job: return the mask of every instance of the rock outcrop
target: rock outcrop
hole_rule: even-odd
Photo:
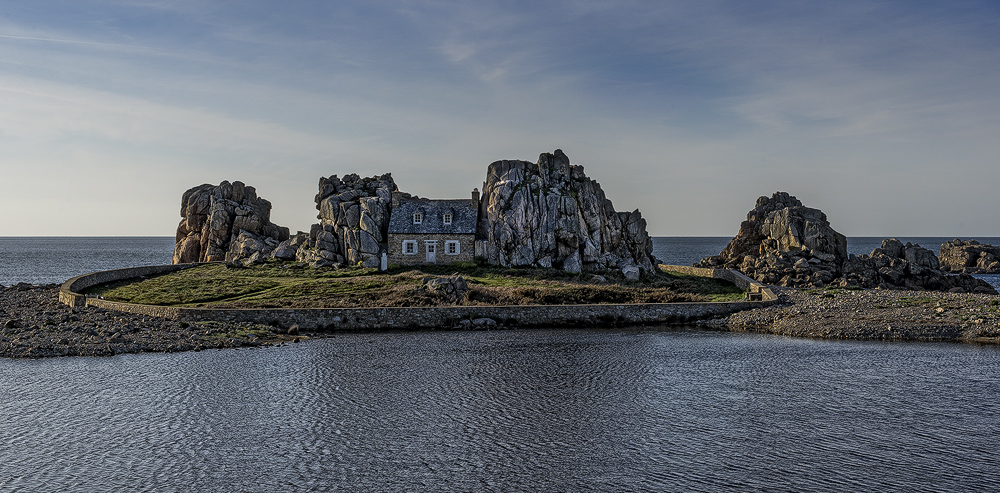
[[[387,174],[362,179],[356,174],[345,175],[342,179],[335,175],[319,179],[319,192],[315,197],[320,223],[313,224],[308,234],[300,233],[279,245],[273,253],[276,258],[297,260],[317,267],[346,265],[379,266],[381,245],[386,239],[393,192],[397,192],[397,186],[388,172]]]
[[[846,237],[832,228],[825,214],[820,210],[806,207],[797,199],[785,192],[776,192],[770,197],[759,197],[754,208],[748,212],[746,221],[741,224],[740,231],[719,255],[703,259],[698,265],[705,267],[723,267],[737,269],[761,282],[786,286],[820,285],[828,283],[840,275],[840,266],[848,258]]]
[[[956,239],[940,245],[939,257],[941,268],[953,272],[962,272],[971,274],[978,273],[986,273],[995,274],[1000,273],[1000,247],[987,244],[982,244],[975,240],[964,240]]]
[[[181,204],[181,220],[176,232],[176,242],[172,263],[246,260],[261,261],[271,254],[272,250],[289,237],[289,230],[270,222],[271,202],[257,196],[254,187],[248,186],[239,181],[231,183],[224,181],[218,186],[207,184],[189,189],[183,194]]]
[[[843,277],[832,284],[844,287],[850,287],[946,291],[963,293],[979,293],[996,294],[995,289],[987,282],[976,278],[968,274],[950,275],[939,268],[939,260],[933,251],[908,242],[904,244],[896,238],[883,240],[881,248],[877,248],[867,255],[853,255],[842,265]]]
[[[777,192],[770,197],[759,197],[755,208],[749,212],[737,235],[719,255],[703,259],[697,266],[734,268],[763,283],[795,287],[833,285],[845,287],[928,290],[975,293],[997,293],[990,284],[967,274],[949,275],[940,268],[939,261],[934,252],[915,244],[903,243],[896,239],[888,239],[867,255],[847,255],[846,237],[832,229],[825,214],[817,209],[804,207],[800,201],[784,192]]]
[[[652,272],[655,260],[652,256],[652,243],[646,231],[646,224],[639,211],[617,213],[598,183],[585,175],[583,167],[571,164],[569,159],[560,149],[552,153],[543,153],[536,164],[525,161],[508,160],[498,161],[489,165],[480,208],[479,237],[485,240],[485,257],[490,264],[508,267],[515,266],[553,267],[570,272],[589,270],[622,269],[634,276],[636,267]]]

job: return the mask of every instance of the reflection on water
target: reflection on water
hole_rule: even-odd
[[[980,491],[1000,488],[996,468],[1000,350],[994,347],[935,344],[842,343],[694,331],[535,331],[357,334],[269,349],[0,362],[0,490],[111,490],[290,491],[344,488],[354,490],[637,490]]]

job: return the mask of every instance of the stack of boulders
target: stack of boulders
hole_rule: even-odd
[[[543,153],[536,164],[525,161],[508,160],[498,161],[489,165],[480,208],[479,237],[485,240],[484,256],[490,264],[508,267],[521,266],[556,268],[571,272],[619,269],[629,278],[638,278],[640,271],[653,272],[655,260],[652,256],[652,243],[646,231],[646,224],[639,211],[617,213],[597,182],[587,177],[582,166],[571,165],[568,157],[559,149],[552,153]]]
[[[342,179],[335,175],[319,180],[319,192],[315,198],[320,223],[312,225],[308,234],[300,233],[280,245],[275,251],[275,258],[290,260],[294,259],[316,267],[348,265],[360,265],[366,267],[379,267],[381,246],[386,240],[391,205],[392,193],[398,190],[390,173],[361,179],[357,174],[346,174]]]
[[[804,206],[799,200],[785,192],[777,192],[769,198],[761,196],[757,201],[754,209],[748,212],[746,221],[742,223],[738,234],[719,255],[703,259],[698,265],[704,267],[722,267],[736,269],[764,283],[788,286],[819,285],[828,283],[840,275],[840,266],[848,258],[846,237],[833,229],[822,211]]]
[[[176,232],[176,242],[172,263],[208,262],[213,261],[241,261],[260,262],[267,258],[279,243],[289,238],[289,229],[270,223],[271,202],[257,196],[254,187],[248,186],[239,181],[231,183],[224,181],[218,186],[206,184],[189,189],[183,194],[181,204],[181,220]]]
[[[868,255],[851,256],[843,265],[843,277],[834,284],[845,287],[882,288],[901,288],[915,290],[930,290],[975,293],[997,294],[990,284],[968,274],[950,275],[940,268],[938,257],[930,250],[909,242],[904,244],[896,238],[883,240],[881,248],[876,248]]]
[[[988,244],[982,244],[975,240],[965,240],[955,239],[941,245],[939,255],[941,268],[953,272],[963,272],[971,274],[978,273],[985,273],[996,274],[1000,273],[1000,246],[995,246]]]
[[[941,269],[935,253],[916,244],[902,243],[896,239],[888,239],[867,255],[847,255],[846,237],[832,229],[826,215],[818,210],[805,207],[795,197],[783,192],[778,192],[769,197],[760,197],[741,226],[739,233],[719,255],[703,259],[697,266],[734,268],[763,283],[796,287],[834,285],[845,287],[926,290],[996,294],[996,290],[988,283],[967,274],[951,275]]]

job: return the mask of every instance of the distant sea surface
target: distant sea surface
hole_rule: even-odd
[[[174,237],[0,237],[0,285],[9,285],[24,282],[32,284],[60,283],[75,276],[97,271],[137,266],[170,264],[175,241]],[[673,265],[691,265],[703,258],[720,253],[731,238],[718,236],[702,237],[653,237],[654,255],[665,263]],[[848,241],[849,254],[866,254],[881,245],[882,237],[850,237]],[[899,237],[899,241],[916,243],[937,253],[941,244],[952,239],[947,237]],[[984,279],[1000,289],[1000,275],[978,275]],[[978,237],[981,243],[1000,245],[1000,237]]]

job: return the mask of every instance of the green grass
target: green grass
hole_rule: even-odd
[[[470,292],[458,303],[477,305],[632,303],[698,301],[735,301],[743,298],[744,293],[732,284],[715,279],[669,273],[658,273],[638,281],[626,281],[616,272],[606,274],[606,282],[600,284],[593,274],[573,274],[551,269],[509,269],[479,266],[473,263],[412,267],[393,266],[386,272],[361,268],[325,269],[301,268],[292,263],[272,262],[267,264],[245,268],[234,268],[221,264],[207,264],[143,280],[133,280],[98,286],[87,291],[113,301],[172,306],[207,306],[241,308],[326,307],[431,306],[454,303],[454,300],[442,300],[422,289],[424,277],[462,275],[470,286]]]

